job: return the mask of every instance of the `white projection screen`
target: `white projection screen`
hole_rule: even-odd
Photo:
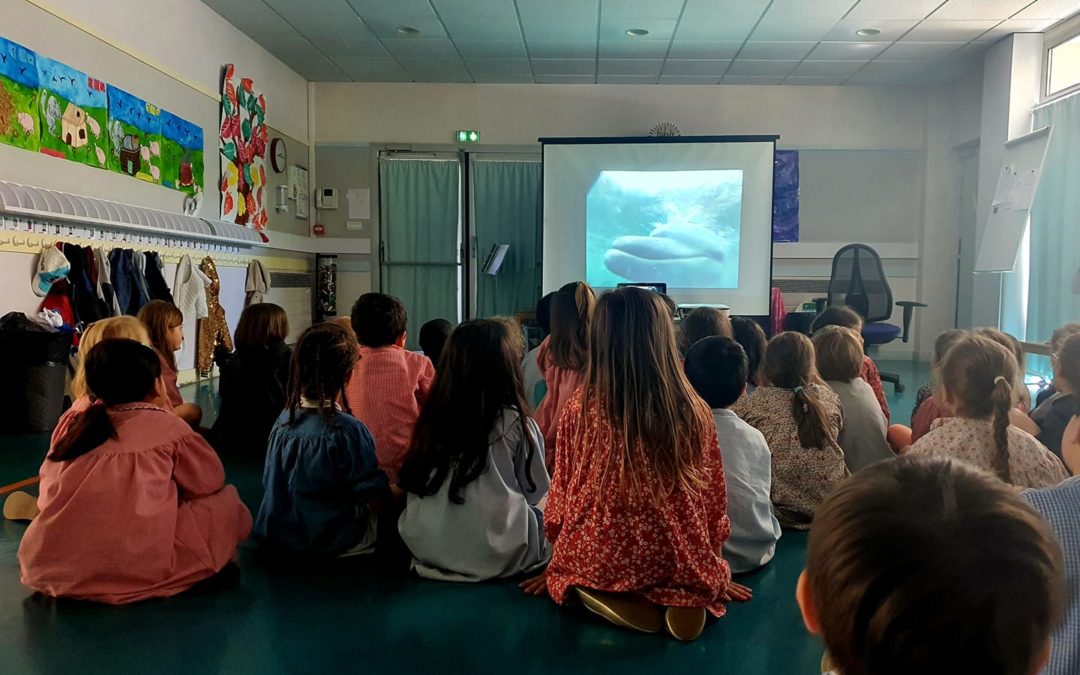
[[[545,294],[575,280],[585,280],[599,292],[624,283],[667,283],[668,293],[678,304],[727,304],[735,315],[768,315],[772,264],[772,196],[775,136],[739,137],[611,138],[540,139],[543,144],[543,283]]]

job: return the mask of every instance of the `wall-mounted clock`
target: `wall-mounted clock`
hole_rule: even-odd
[[[284,139],[279,137],[273,139],[270,146],[271,164],[274,171],[279,174],[285,171],[287,164],[287,151]]]

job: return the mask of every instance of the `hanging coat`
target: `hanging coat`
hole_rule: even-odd
[[[206,289],[212,281],[195,266],[190,256],[184,255],[178,264],[173,285],[173,294],[175,305],[183,313],[185,320],[196,319],[203,319],[209,316]]]
[[[226,319],[225,311],[220,302],[220,281],[214,260],[208,256],[202,260],[198,271],[210,281],[205,290],[205,300],[207,307],[207,317],[199,319],[197,327],[197,348],[196,365],[199,373],[204,376],[208,375],[212,368],[215,347],[220,344],[228,351],[232,351],[233,344]]]
[[[245,288],[246,295],[245,300],[245,307],[252,304],[258,304],[265,301],[265,296],[271,288],[271,275],[257,258],[250,262],[248,267]]]

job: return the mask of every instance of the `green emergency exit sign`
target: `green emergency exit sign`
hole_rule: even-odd
[[[456,139],[458,143],[475,143],[480,141],[480,133],[476,130],[458,130],[456,133]]]

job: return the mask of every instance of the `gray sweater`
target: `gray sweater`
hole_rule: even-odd
[[[843,416],[843,424],[838,439],[845,456],[845,461],[850,471],[854,473],[875,462],[895,456],[887,441],[887,424],[882,410],[870,385],[859,377],[849,382],[831,380],[826,383],[840,398]]]

